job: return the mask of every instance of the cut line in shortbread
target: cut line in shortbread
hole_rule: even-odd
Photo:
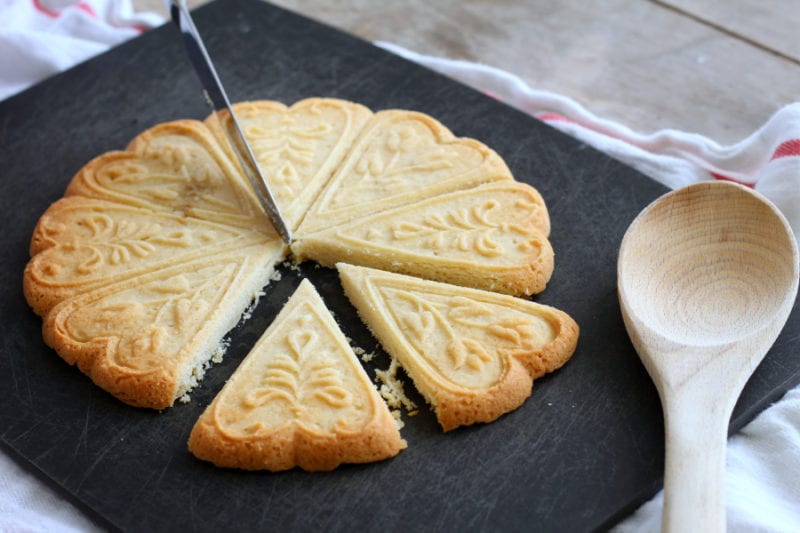
[[[284,219],[293,231],[297,228],[309,207],[350,149],[352,142],[372,114],[370,110],[358,104],[332,98],[308,98],[288,107],[281,103],[272,101],[241,102],[233,105],[234,112],[265,179]],[[231,128],[230,115],[225,110],[219,115],[212,115],[205,121],[222,145],[228,150],[232,160],[238,162],[231,150],[228,136],[220,128]],[[239,145],[238,149],[241,153],[245,148]]]
[[[430,116],[417,112],[401,110],[387,110],[376,113],[364,127],[347,155],[326,186],[312,205],[298,231],[298,237],[348,222],[356,218],[402,205],[411,204],[443,193],[497,180],[511,180],[512,176],[505,163],[494,151],[478,141],[467,138],[457,138],[444,126]]]

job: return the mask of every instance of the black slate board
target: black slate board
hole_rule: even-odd
[[[408,419],[403,434],[410,446],[395,459],[374,465],[346,466],[331,473],[248,473],[217,469],[194,459],[184,446],[192,425],[304,275],[313,280],[353,343],[371,351],[376,345],[341,292],[335,272],[306,265],[298,272],[285,270],[248,321],[231,332],[231,346],[224,362],[210,371],[191,402],[159,413],[127,407],[97,388],[45,346],[40,337],[40,320],[27,308],[20,285],[30,236],[40,214],[61,195],[71,176],[91,158],[107,150],[123,148],[135,134],[161,121],[203,117],[208,113],[177,33],[171,26],[161,27],[0,104],[0,216],[2,220],[0,372],[0,437],[7,451],[58,487],[103,526],[131,530],[301,529],[470,530],[590,530],[614,524],[660,488],[663,463],[663,437],[658,397],[625,334],[616,297],[615,271],[618,246],[625,229],[638,212],[665,189],[648,178],[527,116],[474,91],[339,32],[255,0],[215,2],[195,12],[196,19],[233,101],[269,98],[290,103],[308,96],[333,96],[359,101],[376,110],[394,107],[420,110],[438,118],[458,135],[480,139],[500,152],[517,178],[538,187],[551,209],[557,269],[549,286],[536,300],[568,311],[582,327],[580,345],[572,360],[556,374],[536,382],[532,396],[523,407],[493,423],[442,434],[429,411]],[[732,429],[737,429],[800,380],[800,360],[793,356],[800,344],[800,323],[796,306],[784,333],[748,385],[735,411]],[[389,365],[382,354],[368,370]]]

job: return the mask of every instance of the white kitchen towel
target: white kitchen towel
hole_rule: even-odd
[[[23,533],[78,532],[101,531],[75,507],[58,493],[42,482],[27,466],[23,467],[18,464],[0,448],[0,533]]]
[[[70,67],[163,22],[163,17],[153,13],[135,13],[130,0],[0,0],[0,87],[0,101],[47,77]]]
[[[597,117],[568,97],[534,89],[512,74],[483,65],[420,55],[385,42],[378,45],[490,94],[631,165],[671,188],[707,179],[727,179],[750,185],[773,200],[789,219],[797,235],[800,231],[800,104],[788,105],[748,138],[730,146],[722,146],[700,135],[670,130],[641,135],[620,124]],[[157,14],[135,13],[130,0],[0,0],[0,100],[50,75],[56,73],[163,22]],[[798,387],[729,440],[726,488],[729,531],[799,531],[800,523],[800,391]],[[0,451],[0,531],[85,531],[95,528],[77,509],[5,454]],[[617,527],[621,531],[656,531],[660,528],[660,494]]]
[[[788,219],[797,237],[800,233],[800,102],[792,103],[781,109],[764,125],[745,139],[733,145],[723,146],[701,135],[674,130],[663,130],[647,134],[638,133],[619,123],[598,117],[572,99],[562,95],[532,88],[517,76],[493,67],[469,62],[422,55],[389,43],[379,42],[379,46],[462,82],[542,120],[559,129],[628,164],[669,187],[676,188],[703,180],[719,179],[733,181],[752,187],[775,203]]]

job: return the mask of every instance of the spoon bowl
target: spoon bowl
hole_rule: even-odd
[[[775,341],[791,312],[798,288],[798,246],[789,224],[777,209],[764,197],[742,186],[725,182],[702,182],[665,194],[642,211],[625,233],[620,249],[618,263],[618,290],[623,319],[634,346],[658,390],[664,412],[666,449],[663,524],[664,531],[725,531],[724,497],[724,465],[728,424],[733,407],[747,380]]]

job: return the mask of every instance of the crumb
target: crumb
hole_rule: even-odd
[[[353,348],[355,355],[359,357],[363,362],[368,363],[372,361],[377,355],[375,351],[368,352],[364,349],[357,346]]]
[[[398,410],[391,410],[390,412],[396,424],[398,430],[400,430],[404,428],[405,424],[402,420],[401,416],[401,412]]]
[[[281,263],[281,266],[289,270],[294,271],[300,274],[300,268],[299,264],[294,260],[293,256],[290,256]]]
[[[207,370],[215,364],[222,362],[224,355],[230,344],[230,338],[223,338],[220,342],[212,354],[210,358],[200,363],[193,367],[188,379],[184,380],[182,388],[179,392],[181,395],[176,398],[176,401],[185,404],[190,402],[189,393],[198,386],[203,379]]]
[[[212,356],[210,360],[212,363],[217,364],[221,363],[226,352],[230,345],[230,338],[226,338],[222,340]]]
[[[260,298],[266,294],[265,290],[262,288],[259,292],[255,293],[249,306],[245,310],[242,315],[240,319],[240,324],[252,318],[253,313],[259,302]]]
[[[353,345],[353,341],[351,337],[346,337],[347,342],[351,345],[351,347],[355,355],[360,358],[363,362],[367,363],[371,361],[377,354],[374,352],[368,352],[363,348],[357,345]]]
[[[271,276],[270,281],[274,282],[278,282],[282,279],[282,275],[280,271],[279,270],[275,270]]]
[[[401,406],[408,411],[416,410],[417,406],[405,395],[403,388],[403,382],[397,378],[396,373],[399,367],[395,359],[393,359],[388,369],[384,370],[376,370],[376,380],[381,382],[379,392],[390,408],[399,409]]]

